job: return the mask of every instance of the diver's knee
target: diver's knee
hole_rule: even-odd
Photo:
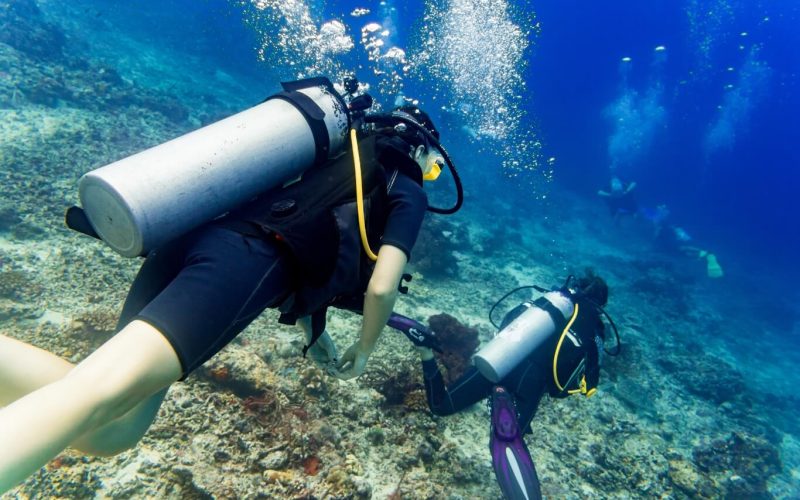
[[[128,388],[124,385],[119,383],[111,373],[106,377],[91,377],[86,373],[79,373],[74,376],[67,377],[58,383],[62,385],[64,390],[69,394],[73,394],[75,398],[83,401],[87,409],[88,429],[93,429],[101,426],[123,415],[137,404],[128,393]]]
[[[65,379],[86,391],[93,409],[93,416],[100,424],[122,416],[144,400],[169,386],[181,376],[181,365],[176,353],[164,336],[155,328],[148,324],[140,321],[134,321],[72,370]]]

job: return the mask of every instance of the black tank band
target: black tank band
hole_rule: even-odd
[[[266,100],[275,99],[280,99],[289,103],[293,106],[303,115],[311,130],[314,139],[315,147],[315,158],[314,162],[315,166],[320,164],[328,159],[330,147],[330,141],[327,127],[324,121],[325,113],[323,109],[318,106],[314,100],[301,92],[293,90],[280,92],[270,97]]]
[[[548,312],[556,327],[556,332],[561,333],[566,326],[567,321],[562,312],[547,299],[544,297],[540,297],[533,302],[538,307]]]

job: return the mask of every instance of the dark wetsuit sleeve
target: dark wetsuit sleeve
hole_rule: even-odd
[[[604,324],[598,319],[598,327],[591,332],[591,338],[581,338],[582,342],[586,347],[586,366],[585,373],[587,388],[596,388],[599,382],[599,373],[600,369],[599,362],[599,347],[596,340],[597,337],[604,338]]]
[[[407,258],[411,260],[411,251],[417,239],[427,207],[427,197],[421,186],[411,178],[397,170],[391,170],[387,172],[388,177],[388,183],[389,212],[381,244],[387,244],[397,247],[405,253]]]
[[[425,387],[428,403],[432,413],[443,416],[450,415],[486,398],[490,393],[493,384],[479,373],[475,367],[471,367],[464,375],[449,387],[445,386],[443,378],[435,360],[431,359],[422,362]]]

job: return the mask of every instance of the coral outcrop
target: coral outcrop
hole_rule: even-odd
[[[770,498],[766,488],[766,482],[772,476],[781,472],[783,468],[779,453],[776,447],[763,439],[734,432],[725,438],[717,439],[707,444],[695,447],[692,453],[694,462],[700,470],[716,478],[725,487],[728,498]]]
[[[444,377],[448,384],[458,379],[471,365],[471,358],[480,343],[478,330],[465,325],[449,314],[443,313],[429,317],[429,326],[437,334],[443,353],[436,353],[436,357],[441,363],[445,370]]]

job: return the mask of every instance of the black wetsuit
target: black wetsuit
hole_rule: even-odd
[[[149,254],[132,285],[119,320],[118,330],[136,318],[156,327],[170,342],[180,360],[184,378],[226,345],[251,323],[266,308],[278,307],[298,286],[298,269],[287,246],[274,238],[235,229],[246,225],[236,224],[228,218],[205,225]],[[408,163],[410,158],[391,161],[392,155],[382,155],[378,145],[377,157],[385,172],[386,182],[386,218],[379,244],[390,244],[404,251],[409,259],[427,207],[427,197],[421,186],[421,174],[414,174]],[[246,206],[238,212],[244,221],[250,211]]]
[[[473,366],[458,380],[446,387],[436,362],[432,359],[422,363],[427,398],[430,409],[435,415],[450,415],[488,397],[493,386],[502,385],[515,397],[519,424],[526,432],[530,432],[530,423],[535,414],[542,396],[546,392],[555,397],[567,396],[555,386],[552,369],[553,356],[561,331],[557,331],[544,344],[516,367],[496,385],[486,378]],[[596,387],[599,377],[599,356],[604,338],[604,325],[596,309],[589,304],[578,301],[581,311],[570,329],[580,346],[565,338],[559,358],[559,373],[570,372],[585,358],[585,375],[588,387]],[[508,324],[528,308],[530,304],[522,304],[508,313],[504,319],[501,328]]]

